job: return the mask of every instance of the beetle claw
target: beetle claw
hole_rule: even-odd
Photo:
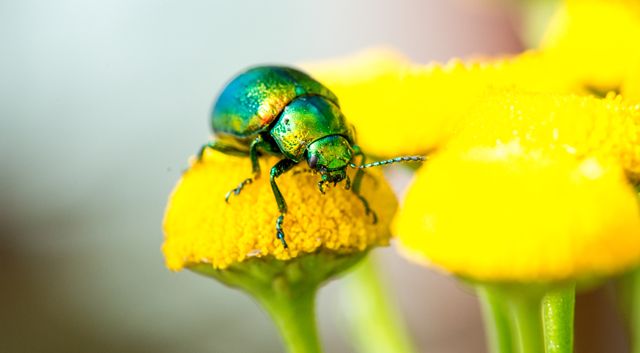
[[[371,215],[372,217],[372,224],[376,224],[378,222],[378,218],[376,212],[372,210],[369,206],[368,201],[361,195],[357,194],[355,195],[359,198],[363,205],[365,209],[365,214],[367,215]]]
[[[285,239],[285,235],[283,230],[282,227],[282,223],[284,218],[284,214],[282,212],[276,221],[276,236],[281,242],[284,248],[284,249],[288,249],[288,245]]]
[[[248,178],[243,181],[235,188],[229,191],[225,196],[225,202],[228,203],[230,198],[232,194],[237,195],[241,194],[240,193],[246,185],[250,184],[254,181],[253,180],[252,178]]]
[[[370,210],[370,212],[372,216],[372,224],[377,224],[378,220],[378,218],[376,212],[372,210]]]
[[[318,186],[319,190],[323,195],[325,194],[325,190],[324,186],[326,182],[323,180],[319,182],[318,181]]]

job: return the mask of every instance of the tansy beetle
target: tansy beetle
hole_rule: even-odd
[[[348,124],[340,109],[338,98],[327,88],[306,74],[293,68],[277,66],[261,66],[252,68],[238,75],[228,83],[216,101],[211,116],[211,121],[214,139],[200,148],[198,159],[202,158],[205,149],[209,148],[228,154],[248,156],[252,165],[253,179],[260,176],[259,156],[265,153],[282,157],[270,170],[270,182],[280,213],[275,225],[276,235],[284,247],[288,248],[282,226],[287,205],[276,183],[276,179],[305,159],[310,169],[320,174],[319,189],[323,194],[327,183],[337,184],[345,179],[345,188],[350,189],[360,199],[367,214],[371,214],[374,224],[378,219],[359,190],[365,168],[403,161],[422,161],[425,157],[417,156],[398,157],[393,159],[365,164],[366,156],[356,143],[354,128]],[[238,195],[246,185],[252,182],[252,178],[247,178],[225,196],[226,202],[232,194]],[[358,169],[352,184],[346,172],[347,167]]]

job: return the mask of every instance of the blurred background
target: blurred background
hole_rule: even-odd
[[[372,46],[391,45],[417,61],[446,60],[454,56],[493,55],[518,52],[523,48],[518,34],[522,18],[513,6],[498,2],[430,0],[273,1],[65,0],[3,0],[0,7],[0,352],[282,352],[279,336],[265,314],[245,295],[189,272],[171,273],[163,266],[161,225],[166,199],[190,157],[209,137],[208,115],[214,98],[227,80],[246,66],[262,63],[291,63],[341,56]],[[390,248],[376,252],[383,264],[383,274],[407,319],[413,336],[422,352],[485,352],[479,309],[474,297],[454,280],[407,263]],[[339,301],[340,282],[334,282],[322,290],[318,308],[321,332],[327,352],[351,352]],[[410,176],[399,170],[389,172],[400,193]]]

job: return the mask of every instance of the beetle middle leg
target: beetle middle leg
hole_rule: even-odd
[[[225,202],[229,203],[229,198],[230,198],[232,194],[237,195],[239,195],[242,190],[247,184],[251,184],[254,180],[252,178],[248,178],[244,180],[237,186],[237,187],[229,191],[225,196]]]
[[[371,214],[373,224],[377,224],[377,214],[371,209],[367,200],[360,194],[360,190],[362,179],[364,175],[364,169],[357,168],[351,187],[352,192],[357,196],[362,203],[365,209],[365,213],[368,215]],[[354,152],[354,156],[361,156],[360,165],[366,164],[366,155],[362,151],[359,146],[355,145],[353,147]]]
[[[229,191],[225,196],[225,202],[229,203],[229,198],[233,195],[239,195],[245,186],[252,183],[254,179],[258,179],[260,175],[259,155],[258,151],[258,147],[261,147],[265,142],[261,135],[255,138],[250,145],[248,153],[251,161],[253,177],[244,180],[235,188]]]
[[[287,159],[282,159],[271,168],[270,173],[270,181],[273,193],[281,215],[276,219],[276,236],[282,243],[286,250],[288,247],[285,238],[284,232],[282,228],[282,224],[287,210],[287,204],[278,187],[275,179],[292,168],[297,164],[293,160]]]

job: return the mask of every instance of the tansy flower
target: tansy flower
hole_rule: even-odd
[[[246,187],[240,195],[233,195],[227,204],[224,198],[225,194],[240,181],[244,180],[251,170],[248,158],[235,157],[208,150],[201,162],[193,164],[176,187],[168,204],[164,222],[165,240],[163,247],[167,265],[173,271],[196,264],[208,264],[215,269],[221,269],[256,258],[273,258],[277,260],[287,260],[319,251],[328,251],[340,254],[345,254],[364,251],[369,247],[388,244],[390,220],[396,208],[396,200],[390,188],[378,172],[374,171],[365,175],[361,189],[363,195],[378,214],[378,222],[374,224],[365,212],[363,205],[354,193],[339,186],[329,188],[324,196],[317,189],[318,176],[309,173],[304,164],[278,178],[278,184],[290,208],[284,223],[289,249],[284,249],[275,235],[274,223],[279,213],[267,175],[263,176]],[[262,170],[267,170],[278,161],[276,157],[261,159]]]
[[[410,251],[451,272],[467,277],[493,281],[547,281],[618,272],[640,262],[640,219],[635,196],[626,176],[636,177],[640,171],[640,106],[626,106],[619,97],[603,99],[588,97],[507,93],[493,95],[474,111],[451,143],[418,173],[397,220],[397,228],[401,243]]]
[[[323,282],[357,262],[371,247],[389,244],[389,224],[397,205],[394,195],[380,173],[375,171],[366,174],[362,181],[361,192],[378,215],[378,222],[374,224],[356,195],[340,186],[329,188],[324,196],[317,189],[318,176],[310,174],[302,165],[278,178],[278,184],[290,208],[283,224],[289,248],[285,249],[277,238],[273,223],[279,214],[268,176],[263,176],[244,188],[240,195],[232,195],[229,203],[225,203],[225,194],[240,181],[244,180],[251,169],[249,159],[207,150],[201,161],[194,161],[171,195],[164,219],[165,241],[162,248],[169,268],[173,270],[188,268],[220,280],[225,284],[242,289],[255,297],[269,312],[280,329],[290,352],[316,353],[320,351],[315,326],[313,307],[316,290]],[[276,157],[265,157],[260,160],[262,171],[278,162]]]
[[[563,5],[554,16],[542,41],[541,48],[567,75],[572,75],[586,86],[601,92],[612,90],[617,91],[631,67],[640,62],[640,47],[638,43],[640,36],[640,2],[633,0],[565,0]]]
[[[518,56],[492,59],[452,60],[447,63],[416,64],[390,50],[370,50],[348,58],[303,65],[313,76],[331,89],[340,99],[342,111],[355,124],[359,143],[368,153],[382,157],[400,154],[423,154],[443,146],[451,137],[455,126],[466,117],[466,112],[473,109],[489,91],[500,88],[515,88],[535,92],[575,92],[583,89],[568,78],[541,54],[533,52],[526,52]]]
[[[640,59],[636,64],[630,68],[622,84],[621,93],[622,97],[629,102],[636,104],[640,104]]]
[[[571,352],[573,285],[624,272],[640,264],[640,216],[637,198],[628,178],[637,176],[639,167],[640,107],[627,106],[618,96],[602,99],[569,95],[529,94],[509,91],[495,92],[473,111],[448,145],[434,156],[417,174],[395,223],[403,251],[411,258],[451,273],[477,284],[494,331],[494,347],[520,345],[534,352],[542,351],[543,341],[548,352]],[[539,316],[543,309],[559,312],[559,315]]]

